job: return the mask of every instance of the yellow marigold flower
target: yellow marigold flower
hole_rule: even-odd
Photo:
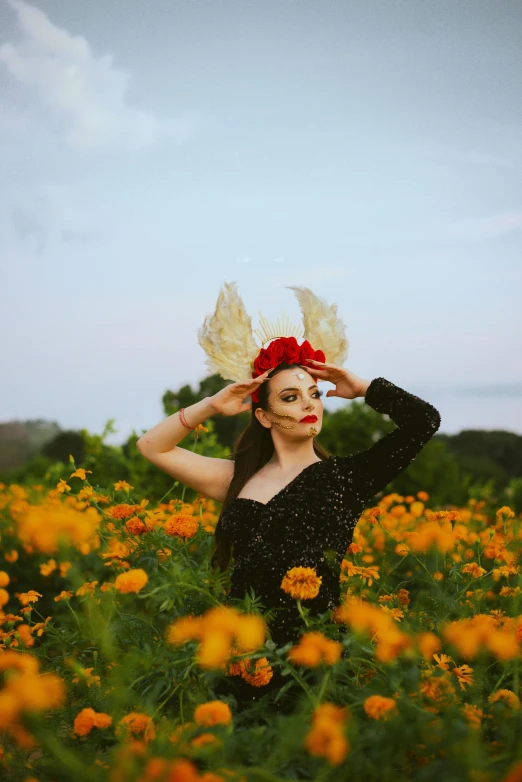
[[[489,703],[494,703],[500,700],[507,704],[512,710],[519,710],[521,706],[519,697],[512,691],[508,689],[502,689],[491,694],[488,698]]]
[[[410,551],[409,547],[406,544],[402,543],[398,543],[395,548],[395,553],[399,556],[406,556]]]
[[[114,585],[116,590],[121,593],[127,593],[131,592],[135,593],[141,590],[148,583],[148,575],[143,569],[137,568],[118,575],[115,580]]]
[[[298,566],[288,570],[281,583],[281,588],[288,594],[295,599],[300,599],[302,600],[315,598],[318,594],[322,581],[322,577],[318,577],[314,568]]]
[[[194,720],[198,725],[207,727],[219,724],[229,724],[232,720],[232,714],[229,705],[219,700],[215,700],[200,704],[194,710]]]
[[[92,470],[87,470],[83,468],[77,468],[70,476],[70,478],[77,477],[78,477],[82,480],[86,480],[86,475],[87,473],[92,474]]]
[[[10,582],[10,578],[8,574],[4,571],[0,571],[0,587],[4,587],[8,586]]]
[[[23,606],[27,606],[30,602],[37,602],[42,595],[34,590],[30,590],[25,593],[14,593],[19,600]]]
[[[167,547],[164,547],[164,548],[157,551],[157,556],[160,561],[164,561],[170,557],[172,553],[171,549]]]
[[[131,491],[135,488],[126,481],[124,480],[120,480],[114,484],[114,491]]]
[[[396,711],[396,703],[394,699],[378,695],[372,695],[365,699],[363,706],[364,710],[369,717],[373,719],[385,719],[393,715],[395,709]]]
[[[304,633],[301,638],[298,645],[291,648],[288,653],[288,657],[294,664],[305,665],[311,667],[315,667],[323,663],[332,665],[336,663],[340,660],[342,651],[342,646],[339,642],[328,639],[320,631]]]
[[[145,741],[153,740],[156,734],[152,719],[148,715],[137,712],[131,712],[119,721],[115,732],[119,736],[130,737],[134,735],[138,735],[143,734]]]
[[[54,601],[57,602],[64,600],[68,600],[73,596],[73,592],[72,591],[68,591],[62,590],[60,594],[59,595],[54,597]]]
[[[433,654],[433,658],[437,661],[437,666],[444,670],[449,670],[449,661],[454,662],[450,655],[443,654],[437,655],[439,654]]]
[[[93,708],[88,707],[81,710],[75,718],[74,721],[74,733],[79,736],[84,736],[89,734],[93,728],[104,728],[109,727],[112,723],[112,718],[108,715],[102,712],[100,713],[95,712]]]
[[[199,527],[199,520],[192,515],[180,513],[173,516],[166,521],[163,528],[166,534],[170,536],[176,536],[186,538],[193,538]]]

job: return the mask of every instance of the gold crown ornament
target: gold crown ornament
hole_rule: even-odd
[[[302,325],[292,325],[284,314],[272,324],[259,312],[260,328],[253,332],[251,320],[237,291],[235,282],[223,284],[219,293],[214,313],[206,317],[203,324],[198,330],[198,342],[206,354],[206,365],[211,373],[218,373],[224,379],[240,382],[248,381],[256,374],[252,372],[256,359],[263,353],[265,344],[275,339],[303,338],[313,346],[312,352],[323,351],[325,362],[343,366],[346,359],[349,345],[343,321],[338,317],[336,304],[329,304],[323,299],[315,295],[309,288],[297,286],[286,286],[295,292],[302,314]],[[254,341],[254,332],[260,341],[260,346]]]

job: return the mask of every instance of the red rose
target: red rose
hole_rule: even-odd
[[[308,340],[305,340],[300,347],[300,354],[299,363],[304,364],[306,363],[306,359],[315,358],[315,354],[316,352]]]
[[[297,342],[296,338],[293,336],[285,339],[285,358],[286,362],[291,363],[299,363],[300,359],[300,353],[301,349]]]
[[[268,350],[261,348],[259,355],[256,358],[254,362],[254,369],[255,371],[252,376],[256,377],[272,367],[273,368],[272,357]]]
[[[281,363],[285,360],[285,346],[284,339],[280,338],[272,341],[267,350],[269,351],[271,358],[272,362],[272,366],[275,367]]]

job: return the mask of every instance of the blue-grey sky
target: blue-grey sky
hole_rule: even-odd
[[[272,320],[283,311],[299,323],[300,311],[290,285],[305,285],[338,307],[350,344],[346,366],[365,379],[382,376],[435,404],[442,416],[441,432],[454,433],[466,428],[507,429],[522,434],[522,241],[522,1],[440,0],[364,0],[127,0],[40,0],[36,3],[0,0],[0,273],[4,379],[0,387],[0,421],[46,418],[67,427],[101,432],[107,419],[115,418],[118,431],[108,442],[121,443],[134,428],[139,434],[162,420],[161,394],[206,376],[205,355],[197,342],[197,328],[214,308],[221,285],[234,280],[256,329],[259,311]],[[350,402],[330,398],[325,405],[331,410]]]

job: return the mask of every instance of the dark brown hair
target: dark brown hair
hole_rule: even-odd
[[[215,530],[215,546],[211,559],[211,568],[218,567],[220,571],[224,571],[228,568],[232,555],[232,547],[223,534],[221,528],[221,519],[226,508],[236,498],[247,481],[269,461],[274,452],[273,442],[270,429],[263,427],[254,413],[257,408],[268,409],[269,385],[265,382],[259,386],[259,403],[252,402],[250,423],[234,443],[234,473],[224,500]],[[325,449],[314,438],[313,447],[315,453],[324,460],[330,458],[330,453]],[[283,370],[297,366],[283,362],[270,372],[267,377],[271,378]]]

